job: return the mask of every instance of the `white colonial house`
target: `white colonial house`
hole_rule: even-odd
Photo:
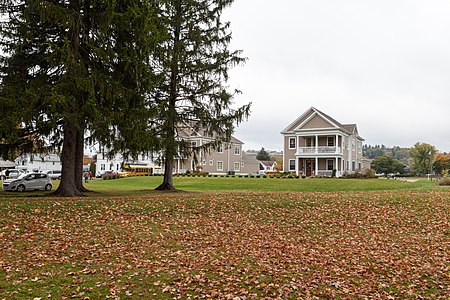
[[[353,173],[357,171],[361,172],[370,167],[369,160],[362,156],[362,145],[364,140],[359,134],[356,124],[342,124],[326,114],[313,107],[311,107],[284,129],[281,133],[283,137],[284,145],[283,167],[285,172],[294,172],[300,176],[331,176],[334,172],[337,177],[343,176],[346,173]]]
[[[146,154],[139,155],[136,159],[124,158],[122,154],[117,154],[112,157],[108,157],[108,150],[101,146],[96,155],[96,176],[101,175],[107,171],[117,172],[121,172],[124,165],[129,164],[144,166],[153,167],[152,173],[153,172],[157,173],[157,170],[160,170],[160,166],[154,162],[152,155],[144,155]]]
[[[15,159],[16,168],[21,169],[27,172],[40,172],[45,170],[49,170],[60,171],[62,166],[60,156],[51,152],[50,154],[24,154],[20,156]]]

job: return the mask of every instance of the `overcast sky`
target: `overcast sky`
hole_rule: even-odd
[[[450,152],[450,0],[444,0],[253,0],[235,0],[234,4],[225,11],[224,18],[230,21],[233,36],[232,49],[242,49],[248,61],[245,65],[231,69],[229,85],[233,88],[238,88],[244,93],[236,98],[237,105],[252,102],[252,113],[248,121],[238,127],[234,135],[245,143],[244,149],[282,150],[281,131],[312,105],[342,123],[355,123],[366,144],[411,147],[417,142],[426,142],[435,146],[441,151]]]

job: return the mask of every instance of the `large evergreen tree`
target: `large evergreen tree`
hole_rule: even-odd
[[[222,11],[227,7],[232,4],[233,0],[161,0],[159,4],[159,20],[162,28],[166,30],[165,41],[160,46],[155,57],[155,63],[162,79],[152,94],[152,99],[157,106],[159,114],[154,120],[159,131],[161,153],[165,168],[164,181],[157,189],[164,190],[170,190],[174,189],[172,176],[175,158],[179,155],[201,151],[207,151],[230,139],[235,124],[240,122],[249,115],[250,106],[246,105],[233,109],[233,95],[238,91],[230,92],[225,84],[228,78],[228,69],[233,66],[244,62],[240,51],[230,51],[228,47],[231,39],[229,24],[221,21]],[[187,142],[177,138],[177,131],[187,123],[195,129],[200,129],[208,135],[215,137],[214,141],[192,148]]]
[[[0,125],[1,138],[9,145],[15,145],[21,136],[17,129],[36,140],[44,141],[56,148],[61,148],[62,178],[57,193],[66,196],[80,195],[84,190],[82,183],[82,163],[84,139],[87,130],[103,141],[112,144],[115,138],[141,124],[134,118],[124,122],[127,110],[143,111],[149,84],[151,68],[149,60],[154,37],[152,31],[154,4],[149,1],[128,0],[118,3],[111,1],[67,0],[53,1],[31,0],[3,0],[0,11],[9,18],[1,25],[2,50],[6,53],[1,62],[1,113],[9,116],[8,120]],[[137,138],[129,138],[122,144],[133,143]]]
[[[264,148],[263,146],[260,151],[258,151],[256,158],[257,160],[262,161],[270,161],[271,159],[269,154]]]

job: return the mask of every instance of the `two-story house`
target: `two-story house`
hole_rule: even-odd
[[[284,171],[289,172],[294,172],[300,176],[331,176],[335,169],[335,174],[338,178],[346,173],[352,173],[356,171],[362,171],[369,168],[368,160],[362,156],[362,144],[364,139],[359,135],[356,124],[342,124],[326,114],[313,107],[311,107],[282,131],[284,146]]]
[[[228,174],[232,173],[239,174],[244,172],[243,167],[242,150],[243,142],[232,136],[231,139],[228,143],[221,144],[218,149],[209,151],[200,151],[197,156],[197,163],[194,159],[193,155],[186,157],[180,157],[176,160],[174,173],[183,173],[187,171],[198,171],[207,172],[213,174]],[[187,124],[183,126],[178,127],[178,138],[179,138],[189,141],[194,148],[201,146],[209,142],[213,141],[213,137],[208,134],[202,129],[197,130]]]

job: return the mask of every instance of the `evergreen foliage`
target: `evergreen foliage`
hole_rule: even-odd
[[[129,121],[128,114],[148,114],[149,110],[138,110],[146,104],[146,96],[151,80],[150,55],[155,37],[152,30],[154,5],[149,1],[129,1],[117,3],[112,1],[70,1],[10,0],[3,1],[0,10],[8,19],[0,25],[1,47],[5,54],[1,61],[1,98],[0,111],[5,118],[0,125],[0,136],[5,145],[21,146],[24,139],[32,142],[34,150],[38,141],[40,145],[50,145],[55,149],[61,149],[62,173],[61,183],[56,193],[66,196],[80,195],[84,189],[82,185],[82,164],[84,137],[87,130],[97,139],[111,144],[118,136],[132,136],[128,139],[122,139],[124,144],[134,144],[138,138],[127,134],[143,126],[142,123]]]
[[[257,160],[262,161],[270,161],[271,159],[269,154],[264,148],[263,146],[260,151],[258,151],[256,158]]]
[[[165,29],[164,41],[158,45],[154,61],[160,80],[151,93],[152,105],[157,107],[158,113],[152,121],[159,130],[157,134],[160,138],[160,147],[165,168],[164,181],[157,189],[164,190],[170,190],[174,189],[172,176],[174,159],[181,155],[194,154],[194,159],[199,151],[209,151],[230,140],[235,124],[244,120],[249,114],[250,104],[233,109],[233,96],[240,91],[230,92],[225,84],[228,78],[228,69],[233,66],[241,64],[246,60],[240,56],[242,51],[231,51],[227,48],[231,40],[228,23],[221,23],[222,10],[232,4],[233,0],[165,0],[159,2],[159,20],[161,27]],[[177,133],[187,126],[212,138],[210,142],[193,147],[185,141],[177,138]]]

